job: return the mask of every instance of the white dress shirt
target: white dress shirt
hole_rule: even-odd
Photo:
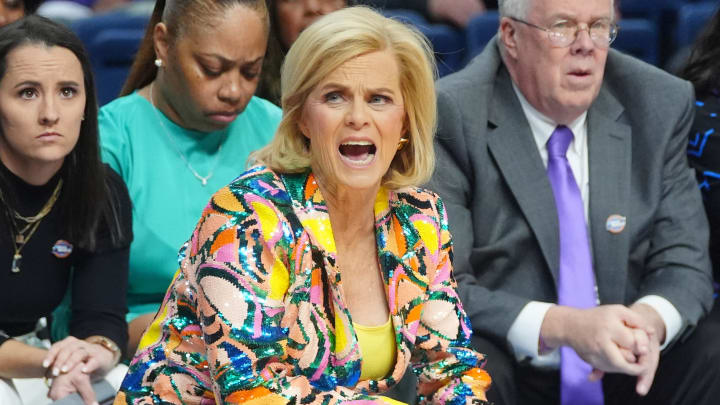
[[[539,339],[541,326],[548,309],[557,304],[535,301],[531,301],[523,309],[510,327],[507,338],[513,348],[517,360],[521,361],[529,358],[532,365],[537,367],[558,368],[560,361],[559,349],[543,354],[539,354]],[[586,225],[589,224],[589,177],[587,132],[587,111],[568,125],[574,135],[574,139],[570,143],[566,156],[580,191],[585,213]],[[544,166],[547,167],[548,156],[546,144],[558,124],[535,109],[525,98],[513,82],[513,88],[521,104],[525,116],[528,122]],[[661,349],[665,347],[680,331],[682,320],[678,311],[667,299],[656,295],[649,295],[641,298],[637,301],[650,305],[658,312],[664,322],[666,330],[666,337]]]

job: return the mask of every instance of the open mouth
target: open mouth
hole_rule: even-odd
[[[374,159],[376,151],[376,147],[373,143],[366,141],[353,141],[349,142],[346,142],[340,145],[338,149],[342,157],[353,164],[360,164],[360,165],[369,163]]]

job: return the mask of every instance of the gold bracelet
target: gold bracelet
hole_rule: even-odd
[[[113,355],[113,366],[117,364],[119,360],[121,355],[121,351],[117,344],[110,339],[104,336],[98,335],[94,335],[84,339],[88,342],[93,344],[97,344],[101,346],[105,349],[110,351]]]

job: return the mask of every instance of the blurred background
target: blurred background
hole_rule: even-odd
[[[145,0],[48,0],[38,5],[37,13],[66,23],[78,34],[85,44],[90,54],[97,82],[99,101],[102,105],[116,98],[125,79],[146,27],[154,2]],[[718,0],[617,0],[619,34],[612,47],[635,56],[649,63],[672,72],[680,68],[689,55],[691,45],[720,4]],[[481,11],[465,17],[460,24],[455,20],[443,21],[411,9],[385,7],[383,13],[414,25],[427,36],[434,46],[440,77],[460,69],[471,59],[480,52],[497,31],[499,13],[489,4]],[[375,6],[383,6],[382,2],[368,2]],[[18,0],[0,0],[5,2]]]

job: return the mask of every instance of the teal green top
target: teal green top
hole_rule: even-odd
[[[281,110],[266,100],[253,97],[242,114],[224,130],[209,133],[187,130],[175,124],[137,93],[116,99],[100,109],[99,122],[103,160],[119,173],[127,185],[133,205],[133,227],[134,237],[130,252],[130,270],[128,294],[128,321],[144,313],[156,312],[178,266],[178,250],[189,237],[212,195],[244,172],[249,153],[267,144],[273,136],[281,117]],[[205,186],[193,174],[177,151],[181,150],[200,177],[213,173]]]

